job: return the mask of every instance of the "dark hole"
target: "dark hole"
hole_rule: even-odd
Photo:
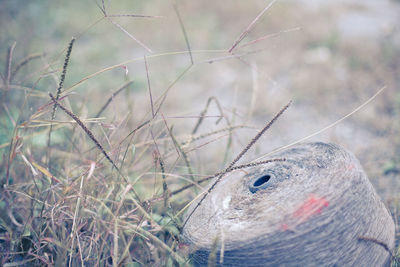
[[[269,179],[272,177],[269,175],[265,175],[261,177],[256,180],[253,185],[255,187],[261,186],[262,185],[269,181]]]

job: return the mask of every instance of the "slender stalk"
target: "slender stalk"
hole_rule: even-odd
[[[182,227],[183,228],[191,217],[196,209],[198,208],[207,196],[215,187],[220,181],[223,177],[242,157],[258,140],[273,124],[284,112],[290,105],[291,101],[286,105],[274,116],[272,120],[268,122],[264,128],[253,138],[250,142],[239,154],[229,165],[218,177],[215,181],[203,196],[192,211],[190,213],[186,219]]]

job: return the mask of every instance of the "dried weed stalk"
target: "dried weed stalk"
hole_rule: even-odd
[[[64,62],[62,73],[60,79],[58,88],[57,88],[55,100],[58,101],[60,97],[62,88],[63,88],[65,78],[68,65],[74,42],[75,42],[75,38],[73,37],[70,42],[68,46],[68,48]],[[48,135],[47,145],[48,149],[47,153],[48,165],[48,166],[50,170],[52,166],[51,161],[51,154],[50,156],[51,150],[51,136],[53,128],[53,124],[51,124],[50,127]],[[55,115],[57,107],[56,103],[55,105],[54,103],[51,115],[51,121],[55,120]]]
[[[240,165],[232,167],[231,169],[226,172],[227,173],[237,170],[254,167],[274,162],[286,161],[287,160],[283,158],[281,159],[273,159],[256,162]],[[214,178],[222,174],[222,172],[219,172],[212,175],[206,177],[199,180],[197,180],[195,184],[190,184],[180,188],[170,193],[171,197],[172,196],[182,192],[196,185],[204,182]]]
[[[172,132],[172,127],[169,132],[172,140],[175,145],[175,146],[178,150],[180,155],[182,155],[182,159],[183,158],[189,174],[191,180],[195,182],[194,175],[191,165],[190,160],[186,153],[180,145],[179,143],[174,136]]]
[[[199,118],[192,132],[192,135],[196,134],[201,124],[202,123],[210,105],[211,101],[214,101],[216,104],[221,116],[216,122],[217,125],[223,117],[225,117],[221,106],[217,98],[215,97],[210,97],[207,101],[206,105],[203,111],[200,113]],[[227,120],[228,125],[230,126],[229,120]]]
[[[12,82],[14,78],[18,73],[22,67],[23,67],[33,60],[41,57],[45,56],[45,53],[35,53],[30,55],[29,55],[21,60],[14,68],[13,72],[11,74],[10,78],[10,82]]]
[[[7,59],[5,69],[6,69],[6,73],[4,82],[6,87],[7,90],[10,83],[11,77],[11,70],[13,54],[16,44],[16,42],[15,42],[8,48],[7,55]]]
[[[106,110],[109,105],[117,95],[130,86],[133,82],[134,81],[129,81],[123,85],[113,93],[112,94],[108,99],[104,105],[100,109],[97,113],[95,117],[97,118]]]
[[[56,99],[50,92],[49,94],[50,98],[51,98],[55,105],[61,109],[77,123],[87,135],[94,143],[96,146],[102,153],[105,157],[112,165],[119,173],[120,171],[119,169],[114,162],[107,153],[103,147],[99,142],[94,136],[93,134],[84,124],[75,114],[60,104]]]
[[[188,51],[191,63],[192,66],[194,63],[193,57],[192,53],[188,36],[184,26],[184,24],[181,17],[176,3],[173,4],[174,10],[175,12],[179,21],[182,32],[183,33],[186,44]]]
[[[229,165],[217,178],[207,191],[200,200],[195,207],[189,214],[183,224],[183,228],[191,217],[194,212],[201,204],[207,196],[215,187],[220,181],[223,177],[242,157],[258,140],[273,124],[284,112],[290,106],[291,102],[291,101],[283,107],[273,118],[272,120],[268,122],[264,128],[252,139],[249,143],[239,154]]]
[[[392,252],[387,244],[381,241],[371,237],[359,236],[358,239],[359,241],[363,241],[372,242],[380,246],[386,250],[391,256],[391,261],[393,261],[395,263],[400,263],[400,258],[396,257],[393,252]]]

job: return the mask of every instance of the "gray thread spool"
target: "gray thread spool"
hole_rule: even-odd
[[[359,237],[368,237],[384,242],[392,251],[394,244],[394,222],[372,186],[355,156],[337,145],[321,143],[310,143],[299,145],[275,155],[276,158],[284,157],[287,161],[277,162],[254,168],[246,176],[240,171],[226,175],[197,209],[187,223],[183,231],[184,240],[189,245],[194,264],[200,266],[207,265],[209,255],[215,255],[217,265],[230,266],[345,266],[382,266],[390,264],[390,253],[377,243],[359,239]],[[187,215],[191,212],[198,202],[194,202],[188,210]]]

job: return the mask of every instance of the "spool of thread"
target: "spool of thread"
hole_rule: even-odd
[[[287,160],[255,167],[246,174],[244,170],[228,174],[222,179],[189,218],[183,231],[183,238],[190,248],[192,261],[196,266],[203,266],[214,260],[217,266],[380,266],[389,265],[391,256],[388,250],[392,250],[394,245],[394,221],[375,191],[355,156],[337,145],[321,143],[308,143],[296,146],[274,155],[274,158],[283,158]],[[186,213],[191,213],[198,202],[194,202]]]

